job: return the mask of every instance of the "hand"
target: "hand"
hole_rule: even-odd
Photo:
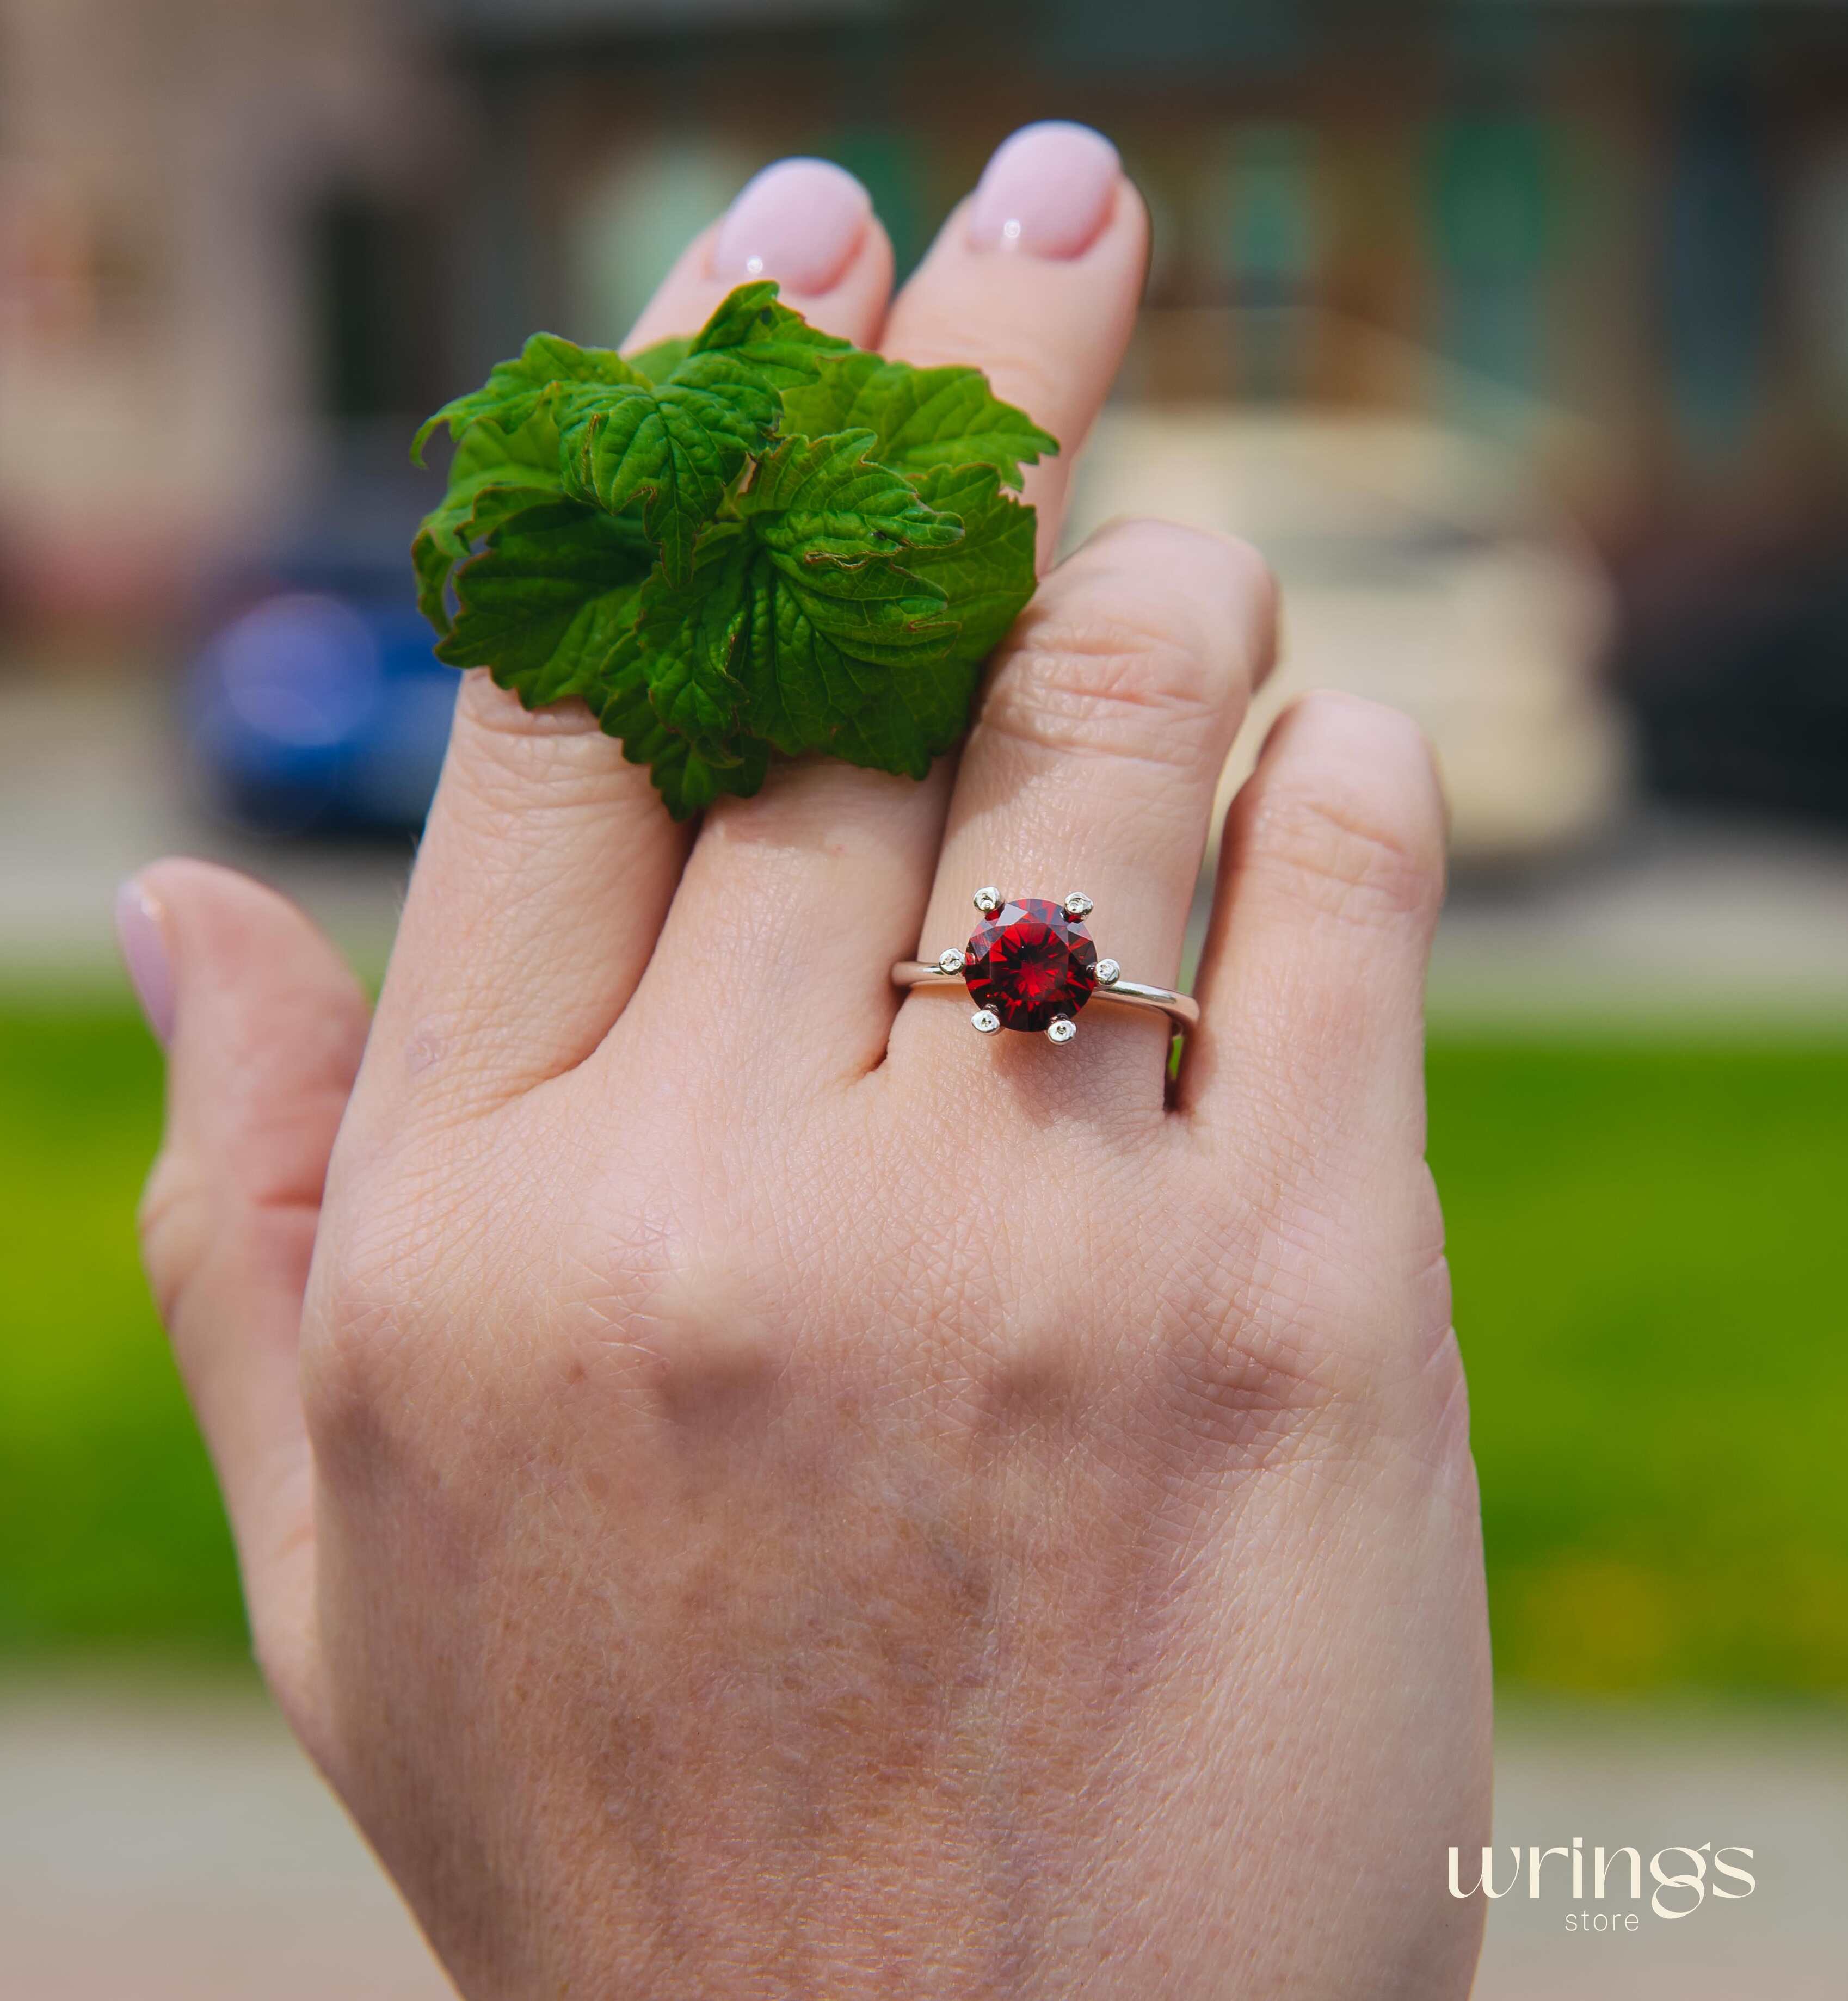
[[[1170,1089],[1161,1021],[1093,1005],[1073,1046],[971,1032],[966,1003],[889,987],[891,963],[967,938],[974,888],[1095,898],[1094,934],[1131,977],[1172,983],[1221,765],[1272,642],[1272,590],[1249,550],[1178,527],[1118,523],[1054,570],[996,661],[967,749],[921,785],[823,763],[789,766],[686,837],[581,711],[532,714],[470,676],[376,1020],[305,920],[256,885],[190,862],[147,871],[128,920],[145,985],[171,979],[170,1122],[144,1215],[147,1261],[232,1510],[260,1659],[284,1709],[469,1996],[1453,1996],[1468,1992],[1480,1909],[1448,1896],[1445,1851],[1487,1839],[1489,1696],[1477,1511],[1435,1199],[1423,1161],[1421,988],[1442,882],[1442,809],[1423,742],[1393,712],[1322,695],[1288,713],[1234,809],[1198,989],[1205,1016]],[[812,319],[919,363],[971,360],[1068,446],[1033,482],[1050,550],[1074,456],[1118,367],[1143,278],[1145,211],[1103,143],[1065,128],[1016,138],[889,304],[890,251],[855,186],[814,165],[775,170],[685,255],[631,339],[695,326],[755,256]]]

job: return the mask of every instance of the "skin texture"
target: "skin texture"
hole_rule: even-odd
[[[1206,1017],[1171,1088],[1161,1025],[1095,1006],[1072,1046],[973,1034],[958,999],[890,989],[891,961],[967,938],[973,889],[1095,898],[1093,934],[1132,977],[1172,982],[1221,762],[1274,642],[1274,592],[1250,550],[1190,530],[1118,523],[1052,572],[995,663],[968,746],[923,784],[810,763],[681,830],[581,709],[534,715],[471,675],[375,1021],[326,942],[269,891],[200,863],[160,862],[138,879],[173,980],[169,1126],[143,1216],[148,1265],[232,1512],[260,1655],[278,1699],[469,1997],[711,1996],[1463,1997],[1475,1964],[1481,1908],[1447,1895],[1445,1851],[1487,1839],[1489,1691],[1477,1509],[1436,1200],[1423,1160],[1421,982],[1442,888],[1442,808],[1425,746],[1403,718],[1344,696],[1313,696],[1286,714],[1233,813],[1199,989]],[[961,211],[896,300],[884,231],[867,220],[828,291],[793,300],[819,322],[920,363],[973,360],[1068,446],[1032,478],[1050,552],[1072,465],[1128,339],[1146,252],[1142,205],[1120,179],[1087,244],[1061,208],[1056,256],[981,248]],[[714,225],[668,279],[631,342],[696,325],[721,294]]]

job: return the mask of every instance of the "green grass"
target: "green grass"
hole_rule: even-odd
[[[1848,1305],[1842,1216],[1848,1185],[1848,1045],[1743,1046],[1731,1040],[1707,1044],[1537,1046],[1480,1042],[1433,1048],[1431,1156],[1445,1199],[1459,1331],[1470,1372],[1499,1667],[1503,1680],[1560,1689],[1696,1688],[1848,1693]]]
[[[152,1040],[126,1002],[0,1004],[0,1648],[85,1647],[130,1642],[221,1651],[245,1645],[236,1582],[215,1489],[141,1277],[133,1238],[133,1209],[159,1132],[161,1069]]]
[[[1445,1198],[1483,1483],[1499,1672],[1505,1685],[1558,1690],[1848,1693],[1848,1314],[1839,1245],[1848,1173],[1848,1046],[1540,1043],[1532,1039],[1441,1041],[1431,1053],[1431,1154]],[[0,1004],[0,1649],[22,1652],[134,1646],[224,1652],[245,1645],[229,1550],[211,1484],[134,1261],[131,1213],[159,1126],[159,1064],[125,1004]]]

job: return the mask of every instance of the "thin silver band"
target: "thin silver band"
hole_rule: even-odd
[[[1090,997],[1090,1002],[1111,1002],[1131,1007],[1163,1013],[1177,1029],[1186,1031],[1198,1028],[1201,1011],[1193,997],[1168,989],[1119,977],[1107,984],[1100,980]],[[905,988],[967,985],[962,970],[947,970],[940,964],[906,959],[893,966],[891,976],[894,985]]]

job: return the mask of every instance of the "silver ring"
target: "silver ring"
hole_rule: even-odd
[[[1180,1032],[1198,1027],[1200,1010],[1192,997],[1172,990],[1126,979],[1115,959],[1100,959],[1083,920],[1094,907],[1090,897],[1076,892],[1058,903],[1030,898],[1003,899],[995,888],[984,887],[972,899],[982,919],[965,947],[946,948],[934,962],[904,960],[893,966],[893,983],[906,989],[962,983],[978,1005],[971,1021],[979,1033],[993,1034],[1004,1028],[1043,1033],[1057,1046],[1072,1042],[1077,1032],[1076,1014],[1092,1000],[1161,1013]]]

